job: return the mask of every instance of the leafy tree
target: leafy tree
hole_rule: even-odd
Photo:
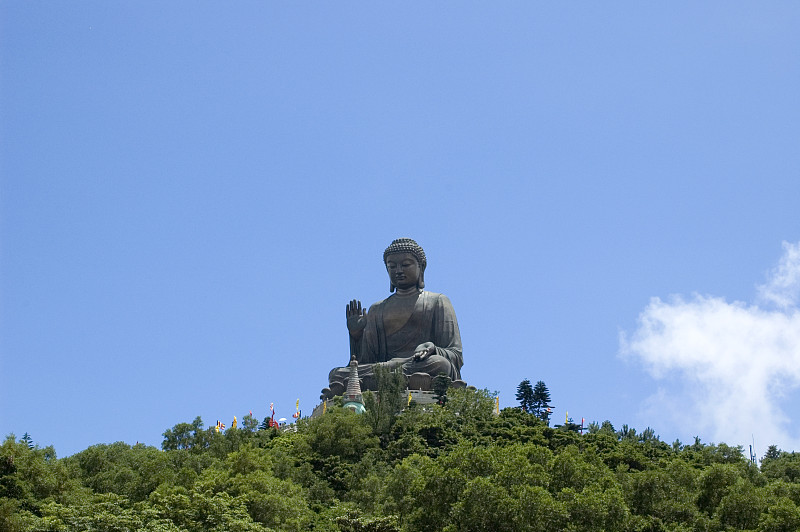
[[[397,517],[393,515],[385,517],[372,517],[364,516],[358,509],[340,506],[336,509],[338,514],[335,518],[335,522],[340,532],[398,532]]]
[[[591,463],[586,460],[586,456],[582,455],[578,447],[574,445],[569,445],[561,452],[554,456],[548,465],[548,470],[551,476],[550,487],[557,492],[569,488],[578,492],[590,485],[600,476],[606,473],[605,468],[599,463]]]
[[[267,430],[271,428],[270,424],[272,420],[272,416],[266,416],[258,427],[258,430]]]
[[[447,391],[452,381],[449,377],[443,374],[440,374],[433,379],[432,388],[439,405],[444,405],[447,400]]]
[[[271,471],[258,469],[244,474],[235,474],[230,470],[227,477],[221,487],[234,498],[243,501],[250,517],[253,521],[271,529],[288,531],[293,530],[304,530],[312,518],[311,512],[304,503],[305,495],[303,488],[290,480],[281,480],[272,475]]]
[[[15,436],[11,433],[0,447],[0,530],[32,530],[37,515],[41,515],[43,506],[49,502],[74,501],[85,495],[63,461],[57,460],[55,450],[50,446],[43,448],[34,447],[32,450],[26,443],[15,441]]]
[[[387,446],[391,460],[398,461],[412,454],[432,456],[437,456],[442,449],[457,442],[459,438],[457,422],[457,418],[452,410],[436,405],[429,406],[424,409],[412,403],[411,407],[406,409],[397,419],[393,426],[389,444]]]
[[[762,464],[767,461],[776,459],[781,457],[782,451],[780,451],[776,445],[770,445],[765,455],[762,459]]]
[[[364,400],[366,410],[363,415],[373,430],[374,434],[379,435],[386,444],[388,435],[397,416],[405,405],[403,398],[406,387],[405,378],[400,371],[392,371],[377,365],[374,373],[377,383],[377,393],[364,393]]]
[[[555,427],[563,430],[570,431],[574,433],[581,433],[583,429],[582,425],[575,423],[572,417],[569,417],[563,425],[556,425]]]
[[[246,414],[242,419],[242,429],[251,432],[257,431],[259,423],[257,419],[250,414]]]
[[[372,433],[370,428],[364,421],[364,416],[356,414],[347,409],[337,408],[332,408],[324,415],[310,423],[301,424],[298,430],[300,437],[295,439],[293,447],[295,451],[301,452],[303,456],[312,458],[319,457],[324,458],[333,457],[340,458],[349,462],[358,462],[369,449],[375,449],[378,445],[378,440]]]
[[[627,503],[632,513],[641,516],[655,518],[662,522],[683,523],[691,523],[696,518],[697,510],[694,502],[696,497],[696,471],[682,461],[673,461],[665,470],[660,468],[640,471],[632,471],[621,479]]]
[[[168,429],[163,433],[164,439],[162,443],[162,449],[166,450],[185,449],[200,448],[205,447],[206,439],[203,435],[203,423],[201,417],[197,416],[192,423],[180,423],[175,425],[172,429]]]
[[[741,530],[755,529],[758,524],[761,515],[765,508],[766,504],[762,491],[743,478],[739,478],[729,492],[720,501],[718,512],[719,521],[723,524]]]
[[[96,493],[112,493],[124,496],[132,502],[144,501],[161,483],[174,483],[176,474],[169,456],[155,448],[142,445],[131,446],[123,442],[118,442],[108,445],[96,445],[65,459],[65,463],[70,467],[82,484]]]
[[[516,502],[505,489],[497,485],[487,478],[478,476],[468,481],[459,500],[453,506],[453,523],[444,529],[448,532],[479,532],[483,531],[512,532],[516,531],[514,515],[517,511]]]
[[[518,512],[516,516],[516,530],[521,530],[541,532],[560,532],[568,529],[567,524],[569,520],[569,515],[563,503],[554,499],[551,493],[541,486],[523,486],[519,492]]]
[[[781,497],[773,504],[768,508],[766,513],[762,515],[759,525],[759,530],[766,532],[794,532],[800,529],[800,508],[790,499],[786,497]]]
[[[644,443],[649,442],[659,441],[659,437],[655,433],[654,429],[647,427],[639,436],[639,441]]]
[[[570,488],[560,495],[570,515],[570,522],[576,531],[593,532],[603,530],[623,530],[629,513],[621,492],[618,486],[614,485],[605,488],[598,484],[594,484],[579,492],[573,492]]]
[[[496,393],[491,393],[487,390],[471,390],[463,389],[451,389],[448,396],[448,402],[444,407],[445,411],[455,418],[452,420],[460,433],[460,439],[472,439],[476,437],[489,427],[494,417],[495,401]]]
[[[524,411],[529,413],[533,413],[534,407],[534,391],[529,379],[525,379],[518,385],[515,397],[520,404],[520,408]]]
[[[767,477],[771,479],[780,479],[790,483],[800,482],[800,453],[793,452],[791,453],[780,451],[777,457],[772,457],[773,455],[769,457],[765,457],[761,465],[761,472]]]
[[[624,423],[622,427],[617,433],[618,438],[622,441],[631,441],[638,440],[637,432],[634,427],[630,427]]]
[[[723,497],[728,494],[731,488],[736,482],[739,474],[735,466],[728,464],[713,464],[703,472],[699,482],[700,491],[697,503],[700,510],[705,511],[709,516],[713,515]]]

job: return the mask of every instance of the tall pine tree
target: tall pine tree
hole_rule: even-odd
[[[550,403],[551,397],[548,389],[544,382],[540,380],[534,386],[532,392],[532,413],[544,421],[549,425],[550,407],[551,407]]]
[[[525,378],[519,385],[517,389],[516,398],[519,402],[522,410],[529,413],[533,412],[534,404],[534,391],[529,380]]]

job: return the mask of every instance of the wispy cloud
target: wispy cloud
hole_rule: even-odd
[[[688,299],[677,296],[665,301],[654,297],[639,316],[638,327],[632,335],[620,334],[621,355],[640,360],[661,388],[646,402],[646,409],[658,419],[670,420],[681,432],[700,436],[703,440],[745,445],[755,436],[759,449],[765,450],[767,445],[775,444],[786,450],[800,450],[800,431],[793,427],[790,418],[782,408],[782,398],[800,386],[800,311],[797,307],[800,293],[800,242],[796,244],[784,243],[784,253],[777,267],[771,271],[765,284],[758,286],[758,299],[765,307],[738,302],[729,303],[720,297],[694,295]]]
[[[759,298],[762,302],[775,305],[779,308],[784,309],[795,307],[800,299],[800,242],[794,244],[783,242],[784,253],[777,267],[771,271],[767,283],[758,287]]]

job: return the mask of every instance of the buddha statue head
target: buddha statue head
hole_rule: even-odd
[[[424,251],[417,242],[409,238],[395,239],[384,251],[383,260],[390,278],[390,291],[394,292],[396,288],[409,288],[415,286],[420,290],[424,288],[424,273],[427,263]],[[409,264],[415,260],[416,265]]]

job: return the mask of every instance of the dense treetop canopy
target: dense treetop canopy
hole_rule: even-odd
[[[257,421],[246,416],[238,427],[222,431],[205,427],[200,417],[165,431],[162,449],[122,443],[96,445],[67,458],[58,459],[52,446],[43,448],[10,434],[0,448],[0,529],[10,531],[257,531],[280,530],[360,531],[461,531],[734,530],[787,531],[800,529],[800,455],[770,448],[758,467],[743,457],[740,448],[719,444],[662,442],[650,428],[640,433],[626,426],[617,431],[610,423],[592,424],[585,435],[565,428],[553,428],[534,415],[512,407],[494,414],[494,400],[487,391],[449,390],[443,405],[417,405],[387,394],[384,401],[368,395],[369,414],[360,416],[332,404],[324,416],[300,420],[295,430],[259,429]]]

